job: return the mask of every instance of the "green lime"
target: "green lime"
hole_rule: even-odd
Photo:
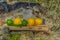
[[[13,24],[13,21],[10,19],[8,19],[7,22],[7,24]]]
[[[27,26],[28,23],[27,20],[23,19],[22,24],[22,26]]]

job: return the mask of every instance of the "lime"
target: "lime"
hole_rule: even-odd
[[[27,20],[23,19],[22,24],[22,26],[27,26],[28,23]]]
[[[7,24],[13,24],[13,21],[10,19],[8,19],[7,22]]]

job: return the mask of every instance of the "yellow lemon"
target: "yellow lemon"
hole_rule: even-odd
[[[43,22],[41,21],[44,21],[40,18],[36,18],[35,22],[37,26],[38,25],[42,25]]]
[[[22,24],[22,20],[19,18],[15,18],[14,20],[14,24],[19,25],[17,24]]]
[[[29,26],[33,26],[35,22],[34,18],[29,18],[28,20],[28,24]]]

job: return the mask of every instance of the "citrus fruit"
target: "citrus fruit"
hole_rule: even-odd
[[[28,23],[27,20],[23,19],[22,24],[22,26],[27,26]]]
[[[8,19],[7,22],[7,24],[13,24],[13,21],[10,19]]]
[[[34,18],[29,18],[28,20],[28,24],[29,26],[33,26],[35,22]]]
[[[17,25],[22,24],[22,20],[19,18],[15,18],[13,22],[13,23]]]
[[[42,19],[40,18],[36,18],[35,22],[37,26],[38,25],[42,25]]]

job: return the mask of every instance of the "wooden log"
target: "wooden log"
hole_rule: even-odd
[[[47,25],[42,25],[38,26],[35,26],[31,28],[28,27],[30,26],[22,27],[9,27],[11,31],[12,30],[25,30],[36,31],[48,31],[49,29]]]

